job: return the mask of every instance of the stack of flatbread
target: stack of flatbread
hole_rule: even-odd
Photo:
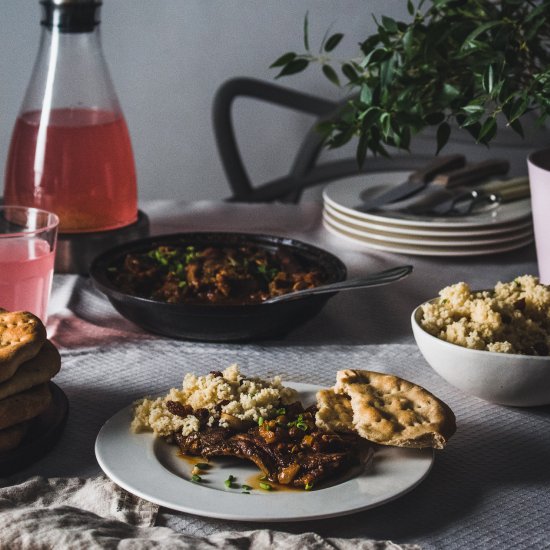
[[[332,431],[358,434],[369,441],[384,445],[419,448],[430,447],[442,449],[456,430],[455,416],[452,411],[446,404],[422,387],[396,376],[372,371],[347,369],[337,372],[337,379],[334,388],[321,390],[317,394],[317,407],[316,422],[319,427]]]
[[[54,345],[47,339],[45,327],[39,318],[28,312],[10,312],[0,309],[0,453],[15,449],[22,441],[33,419],[44,413],[50,404],[52,397],[47,383],[59,372],[61,362],[60,356]]]

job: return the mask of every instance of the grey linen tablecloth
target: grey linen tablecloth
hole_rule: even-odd
[[[308,203],[299,206],[202,203],[184,204],[157,202],[145,205],[156,234],[187,230],[238,230],[290,235],[329,249],[344,259],[352,276],[405,263],[415,265],[413,276],[392,286],[341,294],[331,299],[319,316],[282,339],[244,344],[208,344],[170,340],[148,334],[121,318],[86,278],[56,275],[48,325],[49,334],[63,355],[62,369],[55,381],[66,393],[72,405],[68,425],[59,443],[48,456],[22,472],[0,481],[0,546],[24,508],[32,519],[36,498],[47,486],[54,495],[80,493],[85,499],[72,498],[66,506],[69,525],[89,516],[110,522],[101,547],[115,547],[121,539],[120,548],[162,547],[309,548],[392,548],[390,540],[399,545],[415,544],[425,548],[550,548],[550,407],[523,409],[493,405],[461,393],[441,379],[425,362],[413,341],[409,320],[412,309],[447,285],[464,279],[477,289],[526,273],[536,273],[534,247],[500,255],[466,259],[406,257],[394,254],[354,250],[353,246],[327,234],[320,224],[320,204]],[[184,372],[205,373],[223,368],[237,362],[244,372],[261,376],[282,375],[284,380],[332,385],[336,371],[343,368],[366,368],[396,374],[421,384],[447,402],[457,415],[458,431],[444,451],[438,452],[431,474],[413,491],[383,506],[345,517],[298,523],[270,524],[268,532],[265,525],[209,519],[148,506],[128,496],[116,512],[121,493],[101,473],[94,455],[94,442],[101,425],[119,410],[143,395],[158,393],[180,383]],[[107,491],[113,499],[89,497]],[[92,538],[78,543],[92,548]],[[107,509],[96,506],[98,501],[105,500]],[[81,503],[92,498],[90,508]],[[301,539],[287,537],[291,534],[302,535]]]

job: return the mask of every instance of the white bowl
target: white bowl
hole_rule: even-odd
[[[490,402],[506,405],[522,407],[545,405],[550,404],[550,357],[544,357],[502,353],[471,349],[447,342],[428,333],[420,325],[423,313],[420,305],[412,312],[411,321],[414,336],[421,353],[432,368],[449,383],[465,392]]]

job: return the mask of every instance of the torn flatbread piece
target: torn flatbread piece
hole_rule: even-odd
[[[320,428],[330,432],[349,433],[354,433],[355,429],[353,423],[353,411],[351,406],[350,399],[347,395],[335,393],[333,388],[318,391],[316,395],[317,401],[316,425]]]
[[[450,408],[443,402],[425,389],[418,385],[393,375],[363,370],[347,370],[337,372],[337,382],[334,389],[336,393],[349,397],[351,407],[353,414],[353,426],[360,436],[373,442],[384,445],[419,448],[430,447],[441,450],[456,430],[455,416]]]
[[[0,382],[7,380],[15,374],[20,365],[36,356],[42,347],[46,340],[46,330],[40,319],[31,313],[22,311],[14,312],[9,312],[0,308]]]
[[[24,391],[38,385],[49,381],[59,372],[61,364],[60,354],[54,345],[47,339],[37,355],[31,359],[21,364],[13,376],[4,382],[0,382],[0,400]]]
[[[25,391],[0,400],[0,429],[4,429],[31,419],[43,413],[49,407],[52,397],[48,384],[46,383],[34,387]]]

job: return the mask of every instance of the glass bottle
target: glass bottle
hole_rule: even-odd
[[[99,28],[99,10],[102,2],[97,0],[42,0],[43,14],[40,46],[30,81],[14,128],[6,168],[4,199],[5,204],[31,206],[54,212],[60,217],[60,233],[78,233],[111,230],[132,224],[137,218],[137,188],[134,160],[127,126],[116,95],[102,51]]]

